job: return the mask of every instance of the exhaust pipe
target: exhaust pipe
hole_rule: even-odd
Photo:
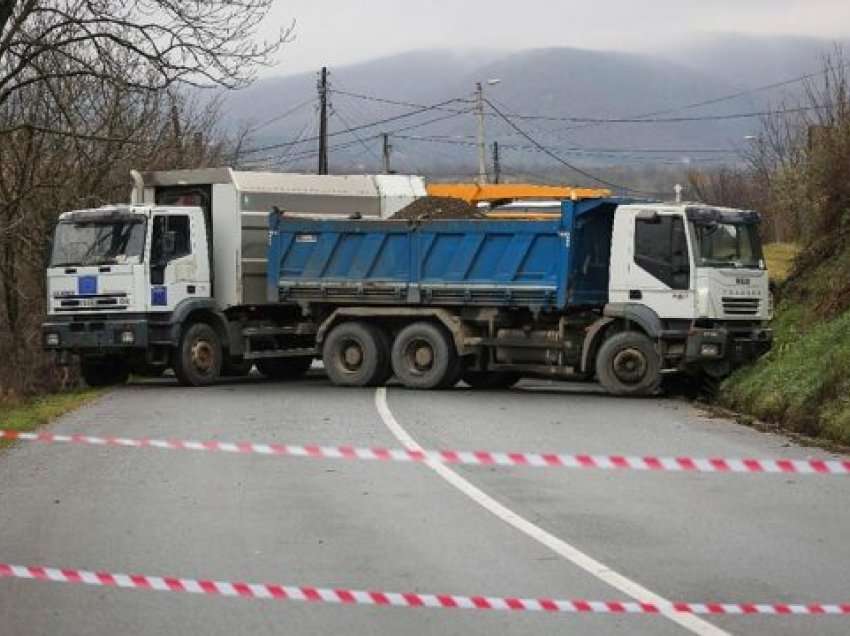
[[[144,204],[144,181],[141,174],[136,170],[130,170],[130,176],[133,182],[133,189],[131,195],[131,205],[140,205]]]

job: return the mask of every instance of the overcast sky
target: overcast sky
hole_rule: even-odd
[[[664,49],[666,42],[680,42],[698,33],[731,32],[807,35],[833,38],[850,36],[850,0],[454,0],[278,0],[266,27],[271,35],[277,25],[297,20],[297,40],[283,51],[279,66],[263,74],[287,74],[316,69],[322,65],[339,66],[401,51],[426,48],[484,49],[517,49],[554,46],[636,50],[643,48]]]

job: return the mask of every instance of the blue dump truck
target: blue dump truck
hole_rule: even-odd
[[[395,378],[405,386],[417,389],[449,388],[461,381],[474,388],[509,387],[524,376],[599,381],[613,395],[648,395],[657,392],[664,374],[680,372],[721,378],[770,349],[772,304],[758,230],[760,217],[753,212],[693,204],[667,204],[605,199],[564,201],[556,218],[505,221],[484,218],[391,220],[369,216],[308,218],[288,212],[267,186],[256,196],[236,190],[233,183],[204,181],[209,173],[172,179],[167,173],[150,173],[138,187],[135,204],[65,213],[58,224],[48,282],[50,313],[43,329],[45,346],[66,361],[79,355],[87,381],[101,385],[124,381],[129,373],[157,373],[171,367],[184,385],[206,385],[224,374],[246,373],[254,364],[266,376],[282,379],[301,376],[318,357],[334,384],[346,386],[376,386]]]

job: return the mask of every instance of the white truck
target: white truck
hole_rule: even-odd
[[[612,393],[626,395],[654,394],[664,373],[685,372],[724,377],[736,366],[769,350],[772,304],[755,213],[693,204],[668,204],[602,199],[563,202],[559,218],[542,220],[384,221],[386,216],[424,193],[417,178],[395,177],[384,189],[365,187],[359,199],[338,181],[293,194],[293,176],[216,170],[137,174],[132,204],[68,212],[59,217],[47,276],[48,318],[43,327],[44,346],[65,361],[79,355],[85,380],[93,386],[124,382],[130,372],[156,374],[171,367],[184,385],[207,385],[223,374],[245,374],[253,365],[270,378],[300,377],[318,357],[334,383],[352,386],[378,385],[394,375],[405,385],[417,388],[447,387],[463,379],[473,387],[509,386],[523,376],[599,380]]]

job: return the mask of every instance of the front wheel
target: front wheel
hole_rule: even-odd
[[[174,371],[180,383],[185,386],[207,386],[216,382],[220,376],[223,363],[223,351],[218,335],[212,327],[204,323],[197,323],[185,329],[175,356]]]
[[[652,342],[647,336],[638,332],[628,331],[615,334],[603,343],[597,356],[596,369],[598,378],[603,387],[611,394],[623,396],[646,396],[656,394],[661,384],[661,359]]]
[[[118,358],[84,358],[81,362],[81,373],[87,385],[93,388],[109,387],[126,383],[129,377],[130,371],[129,366],[122,360]]]

